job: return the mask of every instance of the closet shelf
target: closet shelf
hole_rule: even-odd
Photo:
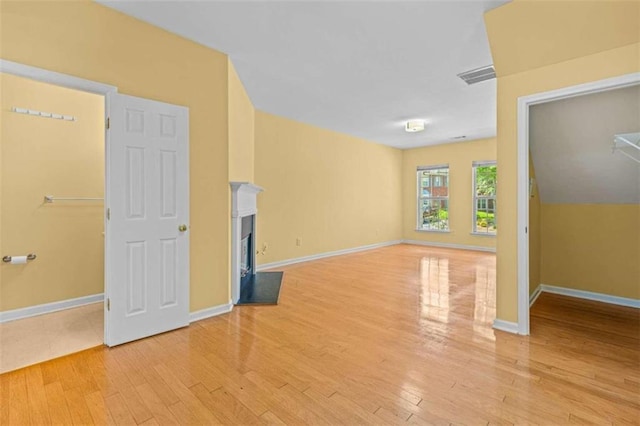
[[[620,134],[614,135],[614,139],[612,149],[612,153],[619,152],[630,159],[640,164],[640,132],[635,133],[630,133]],[[631,152],[635,152],[635,155],[631,154],[623,150],[628,148],[634,148]]]

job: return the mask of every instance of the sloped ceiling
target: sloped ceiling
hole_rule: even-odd
[[[536,177],[541,203],[612,204],[640,204],[640,165],[618,153],[612,153],[614,134],[640,132],[640,85],[626,88],[571,98],[533,106],[530,110],[530,150],[536,173]]]
[[[459,73],[492,64],[492,60],[483,20],[483,12],[503,4],[506,0],[444,1],[210,1],[97,0],[102,4],[228,54],[254,105],[259,110],[396,147],[405,148],[457,141],[456,137],[465,135],[467,140],[496,136],[496,80],[486,81],[469,87],[457,77]],[[427,121],[426,131],[408,134],[402,129],[407,119],[423,119]]]

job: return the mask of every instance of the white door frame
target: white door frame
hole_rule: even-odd
[[[104,108],[104,122],[106,123],[109,112],[110,96],[118,92],[117,87],[69,75],[14,62],[2,59],[0,59],[0,72],[73,89],[92,93],[104,96],[105,103]],[[104,186],[104,197],[103,216],[105,233],[104,246],[104,253],[105,257],[104,262],[104,288],[105,300],[109,289],[109,267],[107,259],[108,247],[109,242],[107,229],[106,210],[109,204],[109,188],[107,184],[108,180],[109,168],[108,142],[109,134],[105,124],[104,142],[105,173]],[[106,313],[105,314],[103,342],[107,343],[105,340],[108,335],[108,323]]]
[[[639,72],[568,87],[521,97],[518,98],[517,127],[518,131],[517,138],[517,168],[518,172],[517,185],[517,267],[518,303],[518,334],[529,335],[530,331],[529,310],[530,306],[529,283],[529,241],[527,229],[529,225],[529,106],[579,96],[591,94],[640,84],[640,72]]]

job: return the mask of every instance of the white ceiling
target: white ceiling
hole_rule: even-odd
[[[616,204],[640,204],[640,165],[618,152],[611,153],[615,134],[640,132],[640,85],[627,88],[620,89],[532,106],[530,110],[530,148],[541,201],[545,203]]]
[[[507,0],[439,1],[211,1],[98,0],[103,4],[229,55],[255,107],[260,110],[396,147],[405,148],[449,142],[455,137],[465,135],[467,140],[496,136],[496,81],[492,80],[469,86],[457,77],[459,73],[491,64],[492,60],[482,14]],[[417,118],[426,119],[427,125],[425,132],[411,134],[403,131],[404,120]]]

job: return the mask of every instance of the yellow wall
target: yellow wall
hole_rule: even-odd
[[[485,19],[495,68],[499,77],[517,73],[557,63],[598,53],[613,48],[637,43],[639,37],[638,30],[640,19],[640,2],[613,0],[576,1],[515,0],[486,14]]]
[[[500,182],[498,189],[500,228],[497,239],[497,318],[508,321],[517,322],[517,175],[517,101],[519,97],[640,71],[640,57],[638,4],[626,2],[622,15],[637,17],[625,26],[607,19],[605,27],[593,24],[591,9],[597,2],[574,2],[575,8],[553,7],[562,2],[550,2],[544,7],[534,10],[523,1],[516,1],[484,14],[494,61],[499,75],[498,82],[497,160],[500,167]],[[564,61],[514,73],[509,66],[509,57],[518,58],[521,54],[518,49],[532,56],[541,57],[539,62],[532,60],[526,67],[538,65],[547,61],[539,49],[528,49],[513,43],[513,39],[536,41],[547,29],[545,24],[551,14],[554,22],[571,23],[563,30],[559,27],[556,32],[554,61]],[[584,47],[595,37],[602,37],[607,43],[598,43],[599,52],[575,58],[575,52],[584,52]],[[621,31],[625,34],[621,39],[608,37],[608,33]],[[580,21],[581,37],[574,37],[576,21]],[[634,44],[629,44],[619,47],[618,43],[636,40]],[[528,32],[520,32],[524,25],[532,29]],[[520,71],[523,66],[515,64],[513,70]],[[529,22],[540,24],[532,27]]]
[[[190,107],[190,175],[191,311],[226,303],[229,299],[229,250],[228,243],[229,221],[227,75],[228,63],[225,55],[95,3],[84,1],[63,2],[1,1],[0,6],[0,55],[4,59],[35,66],[117,86],[121,93],[148,98]]]
[[[0,190],[0,207],[3,224],[0,234],[0,253],[22,255],[33,252],[39,257],[26,265],[0,264],[0,311],[101,293],[104,288],[104,275],[103,202],[64,202],[45,204],[42,197],[47,194],[62,197],[102,197],[104,186],[104,99],[100,96],[45,84],[5,74],[0,74],[2,124],[0,138],[2,186]],[[77,121],[72,122],[13,113],[9,110],[14,106],[75,116]]]
[[[484,139],[480,140],[439,145],[421,148],[411,149],[403,151],[403,239],[417,240],[451,244],[484,247],[496,247],[496,236],[479,236],[471,234],[473,222],[472,165],[473,161],[496,160],[496,139]],[[450,181],[449,196],[449,221],[450,233],[416,231],[417,193],[417,184],[416,171],[418,166],[438,165],[449,164]],[[501,184],[502,172],[499,165],[498,170],[498,188]],[[497,216],[498,235],[501,231],[501,217]]]
[[[402,151],[265,113],[256,110],[255,169],[256,183],[266,189],[258,197],[257,249],[261,250],[266,243],[268,247],[264,254],[256,257],[259,264],[401,239],[401,181]],[[295,245],[298,238],[301,242],[300,246]]]
[[[229,98],[229,181],[242,181],[253,182],[254,178],[254,119],[255,115],[254,108],[246,92],[244,87],[237,74],[230,59],[229,62],[228,82]]]
[[[540,283],[541,253],[541,204],[538,191],[537,181],[535,181],[535,170],[533,162],[530,155],[529,160],[529,177],[534,179],[534,183],[529,201],[529,227],[528,231],[529,239],[529,291],[530,295],[535,292]]]
[[[541,283],[635,299],[640,299],[640,205],[566,204],[542,204],[542,236]]]

